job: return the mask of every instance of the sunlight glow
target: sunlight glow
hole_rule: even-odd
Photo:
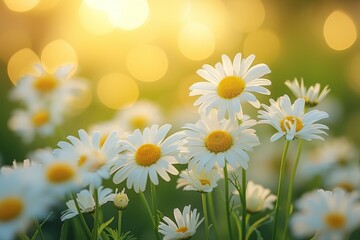
[[[18,12],[25,12],[30,10],[34,8],[38,4],[40,0],[4,0],[5,3],[10,10]]]

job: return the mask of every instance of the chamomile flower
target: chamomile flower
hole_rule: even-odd
[[[310,107],[314,107],[326,97],[330,91],[329,87],[327,85],[321,92],[320,89],[320,85],[321,84],[317,83],[313,86],[310,86],[308,90],[304,85],[304,82],[302,78],[300,84],[296,78],[295,78],[293,82],[292,82],[288,80],[285,82],[285,84],[297,98],[304,98],[305,100],[305,104]]]
[[[254,62],[255,56],[251,55],[243,59],[241,53],[238,53],[235,57],[233,63],[227,55],[222,55],[222,63],[216,63],[215,67],[205,64],[202,69],[198,70],[196,73],[206,80],[206,82],[200,82],[193,84],[190,88],[190,96],[201,95],[194,103],[194,107],[200,105],[199,112],[207,114],[214,108],[218,110],[218,118],[221,119],[227,115],[230,119],[237,114],[240,120],[243,114],[242,107],[243,102],[248,102],[256,108],[260,108],[260,103],[252,93],[257,93],[269,95],[270,91],[263,86],[271,85],[271,80],[262,78],[262,76],[271,72],[268,66],[264,64],[258,64],[252,67],[249,66]]]
[[[273,135],[270,139],[270,141],[275,141],[284,135],[287,140],[293,140],[296,138],[301,138],[310,141],[313,139],[324,139],[319,134],[327,134],[322,130],[326,130],[329,128],[322,124],[315,123],[318,121],[328,117],[327,113],[322,111],[314,110],[305,113],[305,100],[302,98],[298,98],[292,105],[288,95],[284,95],[276,101],[270,98],[270,106],[263,104],[262,105],[265,110],[258,110],[259,115],[258,118],[263,119],[258,122],[261,123],[265,123],[273,126],[278,132]]]
[[[159,106],[153,102],[145,100],[141,100],[136,103],[128,109],[122,110],[118,113],[115,119],[119,124],[119,125],[127,131],[132,132],[136,129],[142,130],[146,127],[156,124],[160,124],[163,120],[163,114]]]
[[[90,213],[94,212],[96,207],[93,190],[91,187],[90,190],[85,189],[77,193],[77,198],[76,198],[79,205],[79,207],[82,213]],[[110,201],[113,201],[114,199],[115,194],[113,193],[112,189],[101,186],[97,189],[98,193],[98,203],[99,207]],[[66,202],[68,209],[62,212],[61,221],[64,221],[78,215],[78,213],[74,200],[70,200]]]
[[[34,219],[44,219],[48,213],[48,208],[52,202],[48,195],[44,194],[44,190],[41,186],[39,179],[39,168],[27,168],[21,169],[17,168],[17,169],[5,175],[0,175],[0,239],[15,239],[15,235],[21,232],[25,232],[27,228],[31,225]]]
[[[128,139],[121,142],[126,150],[114,164],[111,170],[111,174],[115,173],[113,177],[113,183],[118,184],[127,179],[127,188],[131,188],[134,187],[135,192],[145,191],[148,175],[152,183],[156,185],[159,183],[158,174],[166,181],[170,181],[169,173],[173,175],[178,175],[178,170],[172,165],[180,162],[181,161],[179,153],[183,143],[183,134],[178,132],[166,138],[167,135],[171,127],[168,123],[159,128],[158,125],[154,125],[150,128],[145,128],[142,132],[138,129],[133,132],[133,134],[129,135]]]
[[[30,168],[34,166],[36,166],[40,167],[40,164],[35,162],[30,161],[29,159],[26,159],[22,162],[18,162],[15,160],[13,160],[13,165],[11,166],[2,166],[0,170],[0,173],[3,175],[7,175],[14,171],[16,171],[18,169],[25,169]]]
[[[204,219],[199,220],[200,215],[195,208],[192,212],[190,204],[189,206],[185,206],[182,213],[178,208],[174,209],[175,222],[170,219],[171,218],[165,217],[163,219],[164,222],[160,222],[159,229],[159,233],[164,234],[164,240],[174,240],[189,239],[195,234],[198,227]]]
[[[278,198],[274,195],[270,193],[272,192],[268,189],[251,181],[250,180],[247,184],[246,193],[246,207],[247,211],[251,213],[255,213],[266,210],[267,209],[273,209],[274,205],[273,207],[274,201]],[[240,193],[237,191],[233,192],[238,195]]]
[[[122,149],[118,142],[119,140],[117,132],[113,132],[104,140],[101,139],[101,132],[95,132],[90,135],[82,129],[78,131],[79,137],[69,136],[67,138],[70,142],[61,141],[57,144],[60,148],[54,150],[55,154],[62,155],[66,154],[80,167],[82,178],[82,182],[84,186],[89,185],[96,187],[100,186],[102,182],[102,179],[108,179],[110,175],[109,171],[112,163],[118,156]]]
[[[180,177],[177,181],[177,186],[175,187],[179,188],[184,187],[185,192],[186,191],[210,192],[216,187],[217,187],[217,182],[221,177],[216,169],[213,169],[209,171],[202,169],[198,171],[194,168],[192,169],[187,169],[183,171],[180,173]]]
[[[338,187],[342,188],[347,191],[350,192],[355,191],[359,191],[360,189],[360,168],[357,163],[344,167],[338,167],[331,170],[333,171],[328,171],[326,175],[324,175],[324,182],[325,186],[331,189]]]
[[[319,190],[310,194],[305,195],[303,201],[301,198],[299,206],[300,208],[300,212],[295,213],[290,222],[294,235],[298,237],[308,237],[316,235],[318,240],[336,240],[347,239],[344,237],[357,227],[360,227],[360,208],[359,195],[357,192],[347,193],[341,189],[335,189],[333,192],[329,191]]]
[[[240,166],[246,170],[248,166],[249,157],[246,151],[252,151],[253,147],[260,144],[257,136],[255,130],[250,128],[256,124],[256,120],[249,120],[242,122],[239,126],[237,121],[225,119],[219,121],[214,111],[208,116],[202,116],[201,120],[200,120],[194,124],[186,124],[184,127],[184,132],[186,136],[185,140],[186,156],[189,160],[189,167],[192,168],[196,165],[196,169],[201,169],[205,167],[205,171],[210,171],[217,163],[220,168],[224,167],[226,162],[236,169]]]
[[[113,201],[114,203],[115,208],[117,208],[119,210],[123,210],[127,208],[129,201],[129,199],[126,193],[125,192],[125,188],[119,193],[118,194],[118,190],[116,187],[116,192],[115,192]]]

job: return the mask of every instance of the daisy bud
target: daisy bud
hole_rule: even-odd
[[[114,205],[117,209],[122,210],[126,209],[128,205],[129,200],[127,194],[125,194],[125,188],[119,193],[117,193],[118,189],[116,189],[116,192],[114,198]]]

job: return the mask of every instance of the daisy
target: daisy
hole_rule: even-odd
[[[113,177],[113,183],[118,184],[127,179],[127,188],[131,188],[134,187],[135,192],[145,191],[148,175],[153,184],[158,185],[158,174],[166,181],[170,181],[169,173],[173,175],[178,175],[178,170],[173,165],[181,162],[182,161],[179,155],[179,151],[183,144],[183,134],[178,132],[166,138],[167,135],[171,127],[168,123],[159,128],[158,125],[154,125],[150,128],[145,128],[142,132],[138,129],[133,132],[133,134],[129,135],[128,139],[121,142],[126,150],[114,164],[111,170],[111,174],[115,173]]]
[[[259,123],[266,123],[273,126],[278,132],[271,137],[270,141],[275,141],[281,137],[285,136],[287,140],[293,140],[296,138],[301,138],[310,141],[313,139],[318,139],[325,140],[318,134],[323,134],[328,135],[322,130],[328,130],[328,127],[322,124],[315,123],[320,120],[328,117],[327,113],[322,111],[314,110],[305,113],[305,100],[302,98],[298,98],[292,106],[290,99],[288,95],[284,95],[276,101],[270,98],[270,106],[263,104],[262,105],[265,110],[258,110],[260,120]]]
[[[7,175],[14,171],[16,171],[18,169],[25,169],[30,168],[35,166],[40,167],[41,165],[35,162],[32,162],[28,159],[26,159],[22,162],[18,162],[15,160],[13,160],[13,165],[11,166],[2,166],[0,170],[0,173],[3,175]]]
[[[256,120],[247,120],[238,125],[237,121],[234,121],[226,119],[219,121],[214,111],[208,116],[202,116],[201,120],[200,120],[194,124],[186,124],[184,127],[184,132],[186,136],[185,148],[187,149],[186,155],[189,160],[189,167],[192,168],[196,165],[196,169],[201,169],[205,167],[205,171],[210,171],[217,163],[220,168],[224,167],[226,162],[232,167],[236,169],[240,166],[243,168],[247,169],[248,165],[249,157],[246,151],[252,151],[253,147],[260,144],[257,136],[255,130],[250,128],[256,124]]]
[[[191,211],[191,205],[185,206],[182,213],[180,211],[178,208],[174,209],[174,215],[176,223],[169,218],[167,217],[162,218],[164,222],[160,222],[159,229],[159,233],[164,234],[164,240],[174,240],[189,239],[195,234],[198,227],[202,222],[205,219],[203,218],[199,221],[200,216],[197,212],[197,208]]]
[[[300,212],[295,213],[291,221],[292,230],[295,236],[300,237],[309,237],[316,234],[318,240],[335,240],[346,239],[346,235],[356,228],[360,226],[360,209],[359,194],[355,192],[349,194],[341,189],[335,189],[333,192],[329,191],[319,190],[310,194],[307,194],[304,198],[300,200],[299,208]]]
[[[114,202],[114,206],[119,210],[123,210],[127,208],[129,200],[128,196],[125,193],[125,187],[119,194],[117,187],[116,190],[113,201]]]
[[[68,155],[80,169],[82,177],[82,183],[84,186],[89,185],[96,187],[100,186],[102,182],[102,179],[107,179],[111,176],[109,172],[112,161],[116,160],[122,149],[118,142],[119,140],[117,132],[111,132],[105,140],[101,140],[101,132],[95,132],[90,135],[84,130],[82,129],[78,131],[79,137],[69,136],[66,138],[71,142],[60,141],[58,144],[59,148],[54,150],[55,154],[60,155]]]
[[[199,112],[209,114],[210,110],[214,108],[218,110],[218,118],[221,119],[227,115],[230,119],[237,114],[239,119],[242,119],[243,112],[241,104],[247,102],[259,109],[260,104],[256,97],[252,93],[257,93],[269,95],[270,91],[262,86],[270,86],[272,81],[262,78],[262,76],[271,72],[268,66],[264,64],[258,64],[252,67],[249,66],[254,62],[255,56],[251,55],[243,59],[241,53],[237,53],[232,63],[228,56],[224,55],[222,57],[222,63],[216,63],[215,67],[205,64],[202,69],[198,70],[196,73],[206,80],[206,82],[200,82],[193,84],[190,88],[190,96],[201,95],[194,103],[194,107],[200,105]]]
[[[272,210],[274,207],[274,201],[278,198],[274,195],[270,193],[272,192],[268,189],[251,181],[250,180],[247,184],[246,193],[246,208],[248,212],[252,213],[256,213],[268,209]],[[235,191],[234,194],[239,195],[239,191]]]
[[[330,189],[332,189],[338,187],[342,188],[347,191],[350,192],[355,191],[359,191],[360,189],[360,168],[357,163],[344,167],[339,167],[335,168],[331,171],[324,175],[324,184]]]
[[[77,193],[77,198],[76,198],[79,205],[79,207],[82,213],[92,213],[94,212],[96,207],[95,200],[93,196],[93,189],[90,188],[89,190],[86,189],[79,192],[81,193]],[[108,188],[103,188],[103,186],[102,186],[97,189],[98,193],[98,195],[99,207],[110,201],[113,201],[114,199],[115,194],[113,193],[112,189]],[[74,200],[70,200],[66,202],[68,209],[62,212],[61,221],[64,221],[78,215],[78,213]]]
[[[328,84],[320,93],[320,85],[321,84],[317,83],[313,86],[312,86],[308,89],[304,86],[304,82],[302,78],[301,80],[301,84],[299,84],[298,80],[295,78],[293,82],[292,82],[288,80],[284,83],[291,91],[295,96],[297,98],[304,98],[305,100],[305,104],[310,107],[314,107],[326,97],[330,91]]]
[[[213,169],[209,171],[202,169],[198,171],[195,169],[186,169],[180,173],[180,177],[177,181],[177,185],[176,188],[179,188],[184,187],[185,192],[186,191],[211,192],[216,186],[217,188],[217,182],[221,177],[216,169]]]
[[[28,227],[32,224],[34,219],[44,219],[48,213],[48,209],[52,202],[48,195],[44,194],[44,190],[41,186],[39,176],[41,175],[38,168],[31,167],[29,168],[18,168],[5,175],[0,175],[0,239],[15,239],[15,234],[26,231]]]
[[[132,132],[136,129],[142,130],[146,127],[156,124],[160,124],[163,120],[163,115],[161,110],[159,106],[153,102],[146,100],[141,100],[129,108],[121,111],[118,113],[114,120],[118,122],[119,125],[127,131]]]

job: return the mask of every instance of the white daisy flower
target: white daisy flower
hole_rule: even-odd
[[[127,188],[131,188],[134,187],[135,192],[145,191],[148,175],[152,183],[156,185],[159,183],[157,174],[166,181],[170,181],[169,173],[173,175],[178,175],[178,170],[172,165],[182,162],[179,153],[183,143],[183,134],[178,132],[166,138],[167,135],[171,127],[168,123],[159,128],[158,125],[154,125],[150,128],[145,128],[142,133],[138,128],[132,133],[134,134],[129,135],[128,139],[121,142],[126,150],[115,163],[111,170],[111,174],[115,173],[113,177],[113,183],[118,184],[127,179]]]
[[[357,163],[344,167],[339,167],[335,168],[331,171],[324,175],[324,184],[327,188],[332,189],[339,187],[349,192],[356,191],[360,191],[360,168]]]
[[[79,207],[82,213],[90,213],[94,212],[96,207],[95,200],[93,196],[93,191],[94,191],[91,187],[90,190],[85,189],[79,192],[81,193],[77,193],[77,198],[76,198],[79,205]],[[98,203],[99,207],[110,201],[113,201],[114,199],[115,194],[113,193],[112,189],[101,186],[97,189],[98,193]],[[68,209],[62,212],[61,219],[61,221],[64,221],[78,215],[78,213],[74,200],[70,200],[66,202]]]
[[[266,210],[267,209],[273,209],[274,205],[274,201],[278,198],[274,195],[270,193],[272,192],[268,189],[251,181],[250,180],[247,184],[246,193],[246,207],[247,211],[251,213],[255,213]],[[239,195],[239,191],[235,191],[234,194]]]
[[[292,82],[288,80],[284,83],[291,91],[295,96],[297,98],[304,98],[305,100],[305,104],[310,107],[314,107],[326,97],[330,91],[328,84],[320,93],[320,85],[321,84],[317,83],[313,86],[310,86],[308,90],[304,85],[304,82],[302,78],[301,80],[301,84],[299,84],[298,80],[295,78],[293,82]]]
[[[186,191],[210,192],[216,187],[217,187],[217,181],[222,178],[221,177],[216,169],[213,169],[209,171],[202,169],[198,172],[195,168],[193,169],[187,169],[183,171],[180,173],[180,177],[177,181],[177,185],[176,188],[179,188],[184,187],[185,192]]]
[[[40,102],[33,102],[33,104],[29,106],[29,108],[25,110],[18,109],[13,112],[11,117],[8,122],[8,127],[13,131],[19,135],[25,143],[30,143],[37,134],[43,137],[53,135],[55,130],[56,126],[60,125],[63,121],[63,117],[60,111],[54,107],[44,104]]]
[[[302,98],[298,98],[292,106],[290,99],[288,95],[284,95],[276,101],[270,98],[270,106],[263,104],[262,105],[265,110],[259,110],[258,113],[261,114],[257,117],[264,120],[259,120],[259,123],[266,123],[273,126],[278,132],[271,137],[270,141],[275,141],[281,137],[285,136],[287,140],[293,140],[296,138],[301,138],[310,141],[313,139],[324,139],[318,134],[323,134],[328,135],[322,130],[328,130],[328,127],[322,124],[315,123],[320,120],[328,117],[327,113],[322,111],[314,110],[305,113],[305,100]]]
[[[232,63],[228,56],[224,55],[222,57],[222,63],[216,63],[215,67],[205,64],[202,69],[198,70],[197,73],[208,82],[200,82],[193,84],[190,88],[190,96],[201,95],[194,103],[194,107],[200,105],[199,112],[209,114],[210,110],[214,108],[218,110],[218,118],[221,119],[227,115],[230,119],[237,114],[239,119],[242,119],[243,111],[241,106],[244,102],[248,102],[256,108],[260,108],[260,103],[252,93],[257,93],[269,95],[270,91],[262,86],[270,86],[272,81],[262,78],[262,76],[271,72],[268,66],[264,64],[258,64],[252,67],[249,66],[254,62],[255,56],[251,55],[243,59],[241,53],[237,53]]]
[[[195,234],[198,227],[203,221],[205,219],[203,218],[199,221],[200,215],[195,208],[192,212],[190,204],[189,206],[185,206],[182,213],[180,211],[178,208],[174,209],[174,215],[176,223],[169,218],[167,217],[162,218],[164,222],[160,222],[159,229],[159,233],[164,234],[164,240],[174,240],[189,239]]]
[[[236,169],[240,166],[247,170],[248,166],[249,157],[246,151],[252,151],[253,147],[260,144],[255,130],[250,128],[256,124],[256,120],[247,120],[238,125],[237,121],[234,121],[226,119],[219,121],[214,111],[208,116],[202,116],[201,120],[200,120],[194,124],[186,124],[184,132],[186,136],[185,148],[188,150],[186,154],[189,161],[189,167],[193,168],[195,164],[197,169],[201,169],[205,167],[205,171],[210,171],[217,163],[221,169],[224,167],[226,162]]]
[[[146,127],[151,126],[155,124],[161,124],[163,121],[163,114],[159,106],[153,102],[146,100],[140,100],[133,105],[129,108],[120,111],[117,115],[114,120],[118,122],[119,125],[127,131],[132,132],[136,129],[142,130]]]
[[[79,137],[69,136],[66,138],[71,142],[60,141],[57,145],[61,148],[53,150],[56,154],[61,156],[65,154],[69,156],[79,167],[81,171],[83,186],[90,185],[94,187],[99,187],[102,183],[102,179],[108,179],[110,175],[109,171],[113,161],[118,157],[122,149],[118,142],[119,140],[117,132],[112,132],[106,139],[102,141],[100,132],[95,132],[90,135],[84,130],[82,129],[78,131]]]
[[[34,219],[44,219],[48,213],[48,207],[52,204],[52,200],[48,195],[44,194],[44,190],[41,186],[41,182],[39,182],[39,168],[33,167],[22,169],[18,168],[5,175],[0,175],[0,239],[15,239],[15,235],[21,232],[25,232],[28,227],[32,224]]]
[[[40,167],[41,166],[39,163],[33,162],[28,159],[26,159],[22,162],[18,162],[15,160],[13,160],[13,165],[11,166],[2,166],[0,170],[0,173],[3,175],[7,175],[18,169],[25,169],[30,168],[36,166],[36,167]]]
[[[120,140],[121,139],[125,139],[128,135],[122,126],[120,126],[119,122],[114,120],[109,120],[111,121],[106,121],[94,124],[89,127],[88,131],[91,135],[95,132],[100,132],[101,134],[100,144],[103,145],[108,136],[113,132],[116,132]]]
[[[299,208],[300,212],[295,213],[291,220],[290,225],[295,236],[300,237],[308,237],[316,235],[318,240],[337,240],[346,239],[345,236],[351,232],[351,231],[360,226],[360,210],[359,193],[353,192],[349,194],[341,189],[335,189],[333,192],[329,191],[319,190],[310,194],[305,195],[304,199],[300,200]]]

